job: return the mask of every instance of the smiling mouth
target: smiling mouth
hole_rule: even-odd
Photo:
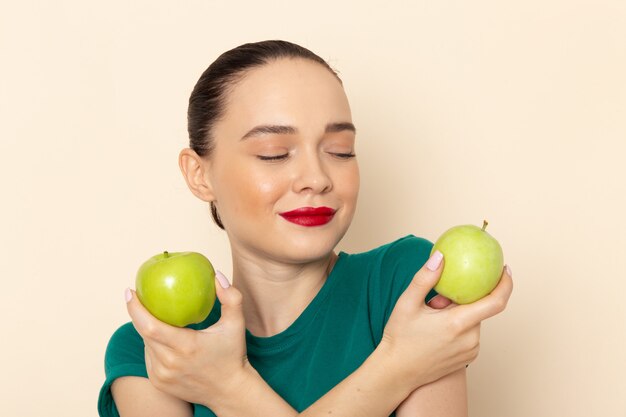
[[[327,207],[303,207],[287,212],[279,213],[281,217],[290,222],[296,224],[307,227],[321,226],[330,222],[333,218],[337,210]]]

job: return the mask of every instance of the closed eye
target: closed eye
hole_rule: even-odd
[[[289,154],[285,153],[287,154],[275,155],[269,156],[261,155],[257,155],[257,157],[259,160],[266,161],[279,161],[287,158]]]
[[[334,156],[343,159],[347,159],[354,158],[356,155],[353,153],[332,153],[330,154]]]

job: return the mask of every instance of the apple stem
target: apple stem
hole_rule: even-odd
[[[169,254],[168,251],[164,251],[164,253],[163,253],[165,258],[168,258]]]
[[[482,231],[485,231],[486,228],[488,224],[489,223],[485,220],[483,220],[483,224]]]

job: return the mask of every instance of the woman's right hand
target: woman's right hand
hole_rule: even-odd
[[[443,256],[437,251],[415,275],[409,286],[398,300],[386,325],[381,343],[378,347],[387,363],[412,390],[465,367],[477,357],[479,349],[480,329],[481,321],[500,313],[505,309],[513,288],[512,279],[508,268],[504,268],[500,282],[490,294],[472,304],[460,305],[452,304],[440,309],[431,308],[422,301],[437,282],[443,269]]]
[[[241,306],[243,295],[234,287],[230,286],[227,279],[218,272],[216,278],[216,292],[221,304],[221,317],[219,321],[206,329],[198,331],[186,328],[179,328],[163,323],[150,314],[140,302],[133,291],[127,289],[127,307],[135,328],[144,340],[146,367],[150,382],[159,390],[190,403],[202,404],[210,408],[215,405],[213,401],[222,401],[229,398],[237,398],[237,394],[246,385],[250,375],[255,372],[247,359],[245,339],[245,322]]]

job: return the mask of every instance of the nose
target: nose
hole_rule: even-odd
[[[327,168],[317,152],[306,155],[302,155],[297,165],[297,171],[293,183],[294,191],[298,193],[306,192],[317,193],[326,193],[332,189],[332,181]]]

